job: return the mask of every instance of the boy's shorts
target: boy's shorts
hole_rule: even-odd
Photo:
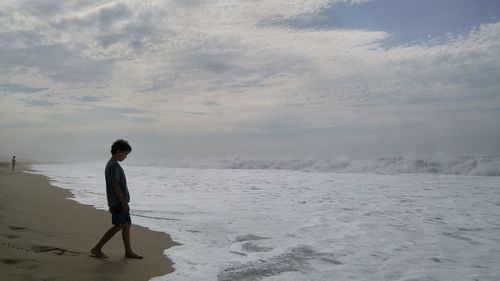
[[[123,211],[123,209],[121,205],[116,206],[110,207],[110,211],[112,215],[112,223],[113,225],[117,225],[124,224],[128,222],[131,222],[131,219],[129,211]]]

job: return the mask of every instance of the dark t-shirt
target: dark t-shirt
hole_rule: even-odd
[[[116,195],[112,185],[112,180],[114,179],[118,180],[121,191],[125,198],[129,203],[130,197],[127,186],[125,174],[122,168],[117,160],[109,160],[106,166],[105,170],[106,190],[108,205],[110,207],[114,207],[122,204],[121,203]]]

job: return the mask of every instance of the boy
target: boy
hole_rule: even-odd
[[[98,258],[108,258],[102,251],[102,248],[115,234],[121,230],[125,251],[125,257],[128,258],[142,259],[142,257],[133,252],[130,245],[130,231],[131,221],[128,203],[130,199],[126,181],[125,174],[119,163],[125,159],[132,149],[128,142],[120,139],[116,141],[112,144],[111,151],[112,157],[108,162],[105,169],[106,189],[107,198],[109,209],[112,215],[112,222],[113,226],[106,232],[94,248],[91,249],[91,256]]]

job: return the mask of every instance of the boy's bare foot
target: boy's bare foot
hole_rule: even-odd
[[[100,258],[108,258],[108,256],[107,256],[100,250],[98,250],[94,248],[91,251],[91,257]]]
[[[143,257],[138,255],[133,252],[129,252],[125,254],[126,259],[127,258],[138,259],[143,259]]]

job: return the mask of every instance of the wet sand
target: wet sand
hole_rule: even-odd
[[[2,280],[148,280],[153,277],[168,274],[174,270],[172,262],[163,254],[165,250],[175,245],[169,235],[133,225],[131,229],[131,239],[133,251],[145,257],[141,260],[123,258],[124,253],[121,234],[117,233],[102,251],[110,258],[100,259],[90,257],[89,251],[111,225],[110,213],[96,210],[90,206],[82,205],[68,199],[72,197],[70,192],[50,185],[46,177],[22,172],[26,167],[16,165],[16,171],[10,172],[10,164],[0,164],[0,275]]]

